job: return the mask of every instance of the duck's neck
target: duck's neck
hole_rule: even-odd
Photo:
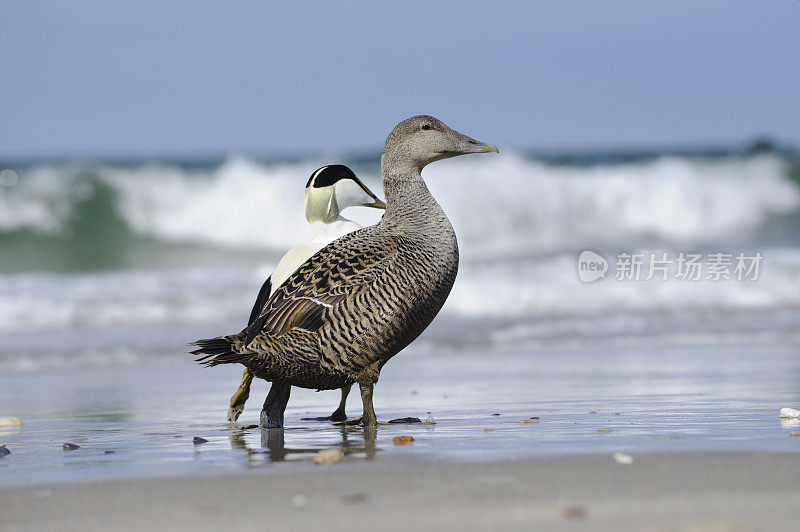
[[[436,201],[431,194],[422,178],[420,169],[404,162],[403,158],[384,155],[381,160],[382,172],[382,181],[387,207],[383,220],[394,222],[421,222],[427,220],[435,220],[444,214]]]

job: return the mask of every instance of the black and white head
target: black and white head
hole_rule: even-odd
[[[304,196],[304,205],[306,217],[309,223],[319,222],[330,223],[338,218],[341,211],[351,206],[362,206],[385,209],[387,205],[375,195],[347,166],[336,164],[321,167],[312,173],[306,185]]]
[[[387,138],[383,154],[384,161],[400,166],[408,166],[412,169],[420,171],[428,164],[439,160],[461,155],[476,153],[499,152],[496,146],[478,141],[452,129],[434,117],[425,115],[419,115],[407,119],[396,125]]]

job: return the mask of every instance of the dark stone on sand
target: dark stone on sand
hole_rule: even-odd
[[[208,442],[208,440],[201,437],[194,437],[193,440],[193,444],[196,445],[203,444]]]
[[[357,504],[366,502],[368,500],[368,496],[365,492],[355,493],[342,496],[342,502],[345,504]]]
[[[80,447],[79,445],[67,442],[62,445],[64,451],[69,451],[79,449]]]
[[[388,421],[388,423],[393,424],[397,424],[418,423],[422,423],[422,419],[415,417],[405,417],[403,418],[399,418]]]
[[[106,450],[105,449],[104,454],[108,455],[115,454],[115,451],[113,450]]]
[[[0,446],[0,457],[3,457],[8,455],[11,454],[11,451],[6,448],[5,445],[1,445],[3,446]]]
[[[494,414],[490,414],[493,416],[500,416],[500,413],[492,413]]]

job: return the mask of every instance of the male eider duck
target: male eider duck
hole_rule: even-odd
[[[269,296],[302,264],[323,247],[337,238],[363,227],[357,223],[342,216],[340,212],[351,206],[362,206],[385,209],[386,205],[346,166],[337,164],[324,166],[314,171],[306,183],[303,198],[305,216],[312,230],[314,237],[311,242],[291,249],[283,256],[272,274],[263,284],[251,312],[248,324],[252,324],[259,315]],[[227,417],[229,422],[235,422],[240,416],[249,397],[250,387],[254,374],[245,368],[241,384],[231,399]],[[350,385],[343,387],[339,406],[329,417],[316,419],[323,420],[341,421],[346,420],[345,408]]]
[[[385,363],[410,343],[428,326],[444,304],[456,277],[459,255],[455,233],[447,217],[427,188],[421,176],[422,169],[432,162],[464,154],[498,152],[495,146],[479,142],[455,131],[432,116],[416,116],[400,122],[389,134],[381,157],[382,179],[387,205],[385,216],[377,224],[348,234],[330,243],[300,266],[268,299],[258,317],[241,333],[195,342],[198,361],[209,366],[228,363],[242,363],[257,377],[273,382],[262,415],[264,427],[281,427],[291,386],[315,389],[336,389],[358,382],[363,404],[362,424],[369,427],[377,424],[372,398],[373,388]]]

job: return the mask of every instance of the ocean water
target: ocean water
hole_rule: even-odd
[[[423,352],[471,349],[535,351],[573,346],[708,345],[797,340],[800,333],[800,170],[797,153],[718,153],[580,154],[567,157],[546,157],[506,151],[499,156],[463,157],[432,164],[422,174],[457,230],[462,257],[457,283],[439,319],[410,349]],[[237,155],[217,161],[49,162],[3,165],[17,174],[0,187],[0,363],[5,371],[24,372],[87,366],[133,365],[145,360],[167,360],[182,356],[187,342],[199,337],[229,332],[242,327],[259,286],[286,249],[311,238],[302,213],[302,189],[310,172],[331,160],[316,158],[267,161]],[[682,253],[700,254],[705,262],[712,253],[761,257],[757,279],[685,280],[676,277],[677,263],[669,265],[668,280],[647,279],[646,264],[639,280],[616,279],[620,253],[677,257]],[[590,284],[580,281],[577,256],[588,248],[608,260],[607,276]],[[381,194],[377,158],[343,157],[372,189]],[[375,223],[381,214],[375,210],[352,208],[346,214],[364,224]]]

